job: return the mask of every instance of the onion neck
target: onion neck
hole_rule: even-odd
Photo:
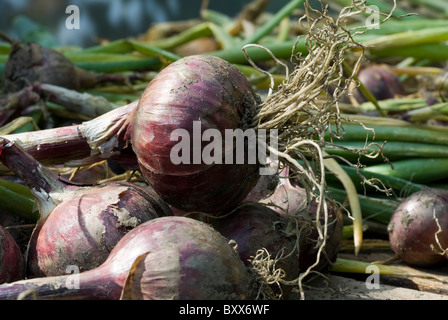
[[[0,285],[0,300],[34,299],[41,300],[67,300],[71,299],[82,300],[117,300],[121,297],[122,285],[119,280],[114,279],[107,270],[104,270],[105,266],[100,267],[82,273],[58,276],[37,278],[18,281],[12,283]]]
[[[41,163],[45,165],[54,165],[61,164],[73,167],[92,164],[105,159],[114,158],[118,160],[125,156],[125,161],[134,168],[138,168],[137,161],[134,156],[126,154],[122,155],[122,151],[127,148],[128,143],[126,135],[126,131],[127,127],[132,120],[132,111],[137,108],[138,101],[135,101],[113,110],[96,118],[77,125],[41,130],[37,131],[12,134],[1,136],[10,141],[16,141],[29,154]],[[0,164],[0,173],[6,173],[10,171],[6,166]]]

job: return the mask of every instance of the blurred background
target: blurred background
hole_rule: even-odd
[[[99,39],[114,40],[143,33],[155,23],[170,21],[175,21],[199,18],[202,0],[67,0],[0,0],[0,29],[12,38],[19,39],[17,21],[17,17],[24,16],[46,28],[56,37],[59,45],[72,45],[85,47],[97,44]],[[209,0],[208,9],[215,10],[233,17],[251,0]],[[80,12],[80,29],[67,29],[65,23],[70,14],[65,12],[68,5],[76,5]],[[289,0],[277,0],[269,2],[266,12],[275,12],[286,4]]]

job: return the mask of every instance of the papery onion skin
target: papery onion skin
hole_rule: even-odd
[[[18,245],[12,236],[7,230],[0,225],[0,283],[7,283],[19,280],[25,278],[25,269],[24,258],[20,249]]]
[[[247,80],[234,66],[219,58],[210,56],[190,56],[179,60],[166,67],[151,81],[142,95],[132,124],[131,135],[133,150],[137,156],[142,173],[151,187],[157,192],[170,204],[183,211],[197,211],[211,213],[221,213],[232,207],[246,196],[257,182],[259,175],[259,163],[249,164],[246,156],[242,165],[234,161],[231,165],[223,159],[221,164],[207,164],[202,161],[202,149],[211,142],[202,142],[201,154],[195,153],[201,160],[199,164],[174,164],[170,156],[171,149],[178,144],[180,140],[170,141],[171,134],[177,129],[185,129],[193,140],[193,121],[200,121],[200,134],[209,129],[218,129],[224,142],[226,129],[246,129],[255,113],[256,106],[260,101]],[[190,161],[194,152],[191,146]],[[223,147],[223,157],[225,152]]]
[[[410,265],[426,267],[437,265],[442,263],[446,263],[448,256],[447,250],[448,248],[448,191],[443,189],[429,188],[413,193],[402,201],[395,211],[389,223],[388,227],[389,241],[392,249],[402,261]],[[438,239],[439,243],[437,243],[436,238]]]
[[[39,299],[106,299],[110,300],[125,299],[159,299],[202,300],[213,299],[218,300],[255,299],[257,290],[257,281],[229,244],[227,239],[205,223],[190,218],[170,216],[154,219],[144,223],[132,230],[119,241],[105,262],[95,269],[78,274],[78,288],[70,289],[70,276],[48,277],[25,280],[7,285],[0,285],[0,299],[15,299],[23,290],[32,289],[37,293]],[[130,276],[138,280],[123,292],[125,286]],[[156,264],[162,268],[146,269],[141,266],[152,267]],[[131,270],[139,259],[138,268]],[[171,267],[176,260],[179,268]],[[168,289],[165,285],[167,281],[172,284]],[[164,249],[170,257],[163,257]],[[144,254],[144,260],[140,259]]]
[[[308,213],[308,216],[314,221],[306,237],[302,253],[300,255],[300,268],[301,272],[305,272],[309,267],[314,266],[311,270],[319,272],[327,272],[331,265],[336,261],[341,245],[343,229],[343,220],[342,213],[337,205],[327,201],[327,222],[326,226],[327,230],[327,234],[325,246],[322,249],[319,258],[319,262],[315,265],[318,257],[320,246],[316,245],[319,238],[319,234],[316,222],[317,202],[313,201],[310,206]],[[319,216],[320,230],[324,233],[325,223],[325,219],[322,213]]]
[[[118,241],[128,232],[142,223],[161,216],[172,215],[171,210],[160,197],[147,188],[122,181],[124,182],[113,182],[86,188],[80,188],[80,193],[63,202],[55,208],[45,221],[37,226],[30,240],[28,255],[28,277],[63,275],[67,273],[67,269],[74,265],[81,271],[90,270],[102,264],[106,259]]]
[[[268,205],[273,210],[286,217],[297,216],[305,214],[308,206],[308,202],[307,193],[305,189],[295,184],[291,176],[292,172],[289,167],[284,167],[279,173],[274,175],[261,177],[255,187],[246,198],[245,201],[249,201],[256,200],[261,203]]]

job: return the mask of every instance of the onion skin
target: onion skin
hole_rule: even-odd
[[[255,203],[253,204],[245,204],[240,206],[229,214],[225,216],[210,220],[210,224],[224,236],[230,240],[234,240],[237,245],[237,249],[243,262],[249,266],[251,261],[256,254],[258,250],[265,248],[274,258],[281,250],[285,250],[285,255],[294,251],[294,247],[296,243],[296,239],[294,235],[289,236],[285,233],[289,221],[268,207],[261,204]],[[280,266],[285,270],[288,275],[293,275],[293,279],[298,273],[298,257],[292,253],[290,261],[284,263],[280,262]]]
[[[79,83],[76,74],[75,67],[70,60],[58,52],[51,49],[46,49],[36,43],[28,43],[30,44],[17,45],[13,46],[5,66],[4,79],[4,86],[5,92],[14,92],[24,88],[36,82],[49,83],[54,84],[71,89],[79,89]]]
[[[0,225],[0,283],[7,283],[16,281],[25,278],[25,261],[23,256],[18,245],[14,239],[9,232]]]
[[[153,219],[135,228],[122,238],[102,265],[92,270],[78,274],[79,280],[79,289],[70,289],[67,285],[70,276],[38,278],[20,281],[7,285],[0,285],[0,299],[16,299],[21,292],[27,289],[36,290],[39,299],[106,299],[110,300],[125,299],[172,299],[189,300],[198,299],[202,300],[213,299],[254,299],[256,292],[255,280],[226,239],[207,224],[190,218],[172,216]],[[167,280],[171,285],[166,287]]]
[[[201,160],[199,164],[174,164],[170,158],[170,152],[180,141],[170,141],[171,134],[177,129],[185,129],[193,141],[193,121],[201,121],[201,134],[208,129],[217,129],[221,134],[224,146],[225,129],[248,129],[249,122],[255,113],[256,106],[260,101],[247,80],[233,65],[220,58],[209,56],[190,56],[178,60],[162,70],[148,85],[140,99],[132,125],[131,134],[132,146],[138,160],[143,175],[149,184],[166,202],[184,212],[197,211],[215,214],[225,212],[243,199],[255,185],[259,176],[259,164],[249,164],[246,158],[243,164],[227,164],[223,159],[222,164],[206,164]],[[203,148],[211,142],[202,142],[201,157]],[[226,152],[223,147],[222,156]]]
[[[258,200],[258,202],[268,205],[273,210],[286,217],[297,216],[305,214],[308,202],[306,190],[294,183],[290,176],[291,172],[290,167],[284,167],[278,174],[270,176],[262,176],[259,180],[256,186],[245,200],[245,201]],[[278,183],[274,186],[272,185],[276,182]]]
[[[394,213],[388,226],[388,231],[391,248],[401,260],[410,265],[428,267],[443,263],[446,263],[448,256],[447,251],[442,256],[442,250],[448,249],[448,191],[443,189],[429,188],[412,194],[403,200]],[[436,233],[439,241],[442,248],[440,248],[436,241]],[[440,233],[437,223],[440,223]],[[434,213],[437,220],[437,221],[434,219]]]

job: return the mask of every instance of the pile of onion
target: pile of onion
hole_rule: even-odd
[[[448,256],[448,190],[433,188],[429,188],[413,193],[402,201],[395,211],[388,226],[388,231],[391,248],[401,260],[408,264],[418,266],[432,266],[447,262]]]
[[[95,268],[105,261],[116,244],[126,233],[142,223],[161,216],[172,215],[171,211],[167,205],[158,195],[148,188],[124,181],[106,183],[89,186],[70,185],[63,182],[56,177],[51,170],[41,164],[22,150],[17,144],[2,139],[0,143],[0,160],[28,185],[35,198],[39,209],[40,217],[32,234],[29,242],[27,258],[27,270],[28,276],[48,276],[65,274],[68,268],[75,267],[82,271]]]
[[[132,230],[119,241],[106,261],[100,267],[77,274],[54,277],[47,277],[18,281],[10,284],[0,285],[0,299],[15,299],[29,289],[41,299],[91,299],[162,300],[174,299],[187,300],[220,300],[255,299],[257,294],[257,281],[253,273],[241,261],[238,255],[221,234],[206,224],[191,218],[170,216],[157,218],[144,223]]]

